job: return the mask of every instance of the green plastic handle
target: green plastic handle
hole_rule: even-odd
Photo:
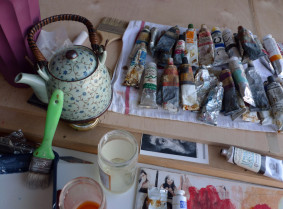
[[[55,158],[54,154],[52,150],[52,143],[58,123],[61,115],[63,106],[64,94],[61,90],[58,89],[53,92],[48,105],[46,120],[44,135],[43,141],[42,142],[40,146],[34,152],[33,156],[41,158],[49,159],[53,160]]]

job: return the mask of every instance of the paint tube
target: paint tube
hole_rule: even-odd
[[[123,85],[127,86],[131,86],[137,88],[139,88],[141,77],[144,70],[146,59],[147,51],[145,47],[145,43],[141,43],[141,45],[140,47],[131,61],[130,66],[127,72],[126,76],[124,80]]]
[[[152,188],[148,188],[148,194],[149,202],[148,209],[167,209],[167,196],[168,190],[157,188],[159,187],[150,187]]]
[[[149,51],[150,51],[152,56],[154,56],[154,46],[155,48],[158,33],[158,29],[156,27],[152,27],[154,28],[151,28],[150,33],[150,38],[149,47]]]
[[[206,25],[204,24],[202,24],[198,34],[198,49],[199,55],[198,53],[199,65],[202,66],[210,66],[213,64],[214,60],[214,50],[213,41],[210,33]]]
[[[177,67],[182,64],[182,58],[184,57],[185,51],[185,40],[184,35],[180,35],[179,38],[179,39],[176,44],[173,57],[174,61],[174,63]]]
[[[273,74],[275,74],[275,72],[271,62],[269,59],[267,51],[266,51],[260,41],[256,35],[253,35],[254,39],[259,46],[260,46],[263,56],[261,56],[260,55],[259,60],[264,66],[266,68]]]
[[[232,114],[231,117],[232,121],[233,121],[238,118],[242,116],[247,110],[247,108],[244,101],[237,90],[236,91],[237,97],[236,97],[238,102],[239,108],[240,106],[240,111],[238,111]]]
[[[129,56],[130,59],[132,59],[135,55],[138,50],[141,46],[141,43],[145,43],[146,47],[148,46],[150,37],[150,33],[149,26],[145,26],[141,31],[138,36],[135,43],[133,48]]]
[[[177,67],[173,64],[173,58],[169,58],[167,67],[164,70],[162,77],[162,91],[163,107],[164,109],[169,110],[169,112],[175,113],[178,111],[179,103],[179,79]]]
[[[276,42],[274,38],[273,38],[271,34],[267,34],[263,39],[263,44],[265,48],[269,55],[269,58],[273,66],[275,71],[278,76],[283,77],[283,71],[282,73],[283,67],[283,61],[282,56],[280,52]]]
[[[258,115],[260,120],[260,124],[263,125],[269,125],[274,124],[273,119],[272,112],[270,111],[260,111],[262,112],[258,112]]]
[[[262,52],[260,47],[256,42],[253,37],[253,34],[248,30],[241,26],[239,26],[238,29],[238,37],[245,54],[249,57],[250,60],[255,60],[262,56]]]
[[[157,83],[157,68],[155,63],[154,62],[150,62],[147,66],[145,70],[144,77],[143,88],[141,96],[141,99],[139,107],[152,108],[158,108],[158,107],[156,103],[156,99]]]
[[[239,50],[238,50],[236,42],[233,34],[231,30],[227,28],[223,30],[222,35],[225,46],[225,50],[231,59],[231,57],[238,57],[240,61],[241,59],[241,58]]]
[[[198,67],[198,49],[197,36],[196,31],[194,28],[193,24],[189,24],[188,27],[188,28],[185,33],[186,43],[186,48],[185,53],[188,60],[188,63],[193,67]]]
[[[199,116],[199,119],[204,122],[208,124],[215,125],[217,125],[217,119],[220,111],[222,107],[223,94],[224,90],[221,82],[219,82],[216,87],[215,87],[210,90],[206,100],[205,104],[202,108],[201,112]]]
[[[154,49],[154,56],[158,61],[157,65],[161,67],[165,67],[167,64],[168,59],[171,57],[174,45],[178,38],[180,33],[179,27],[177,26],[173,27],[172,27],[168,30],[162,35],[157,43],[156,47]]]
[[[232,73],[235,83],[238,88],[239,92],[242,97],[244,101],[251,105],[255,106],[255,103],[253,98],[252,95],[247,78],[246,77],[243,66],[241,62],[237,57],[231,57],[229,63],[229,67]]]
[[[199,104],[198,104],[196,88],[192,68],[188,63],[188,61],[186,57],[184,57],[182,63],[182,64],[179,69],[179,77],[181,89],[181,96],[182,100],[183,110],[198,111],[199,109]]]
[[[228,63],[229,59],[228,55],[225,50],[225,47],[222,36],[222,33],[219,27],[213,27],[212,32],[211,30],[211,35],[213,40],[214,46],[214,61],[213,65],[216,66],[226,64]]]
[[[224,69],[223,71],[222,69],[220,76],[219,75],[219,80],[223,83],[224,91],[223,104],[224,110],[224,114],[225,116],[234,114],[236,112],[240,111],[241,109],[238,103],[237,97],[237,93],[235,87],[234,81],[233,80],[232,75],[229,69]]]
[[[207,96],[211,88],[213,88],[217,83],[217,77],[213,75],[210,75],[208,69],[200,69],[196,75],[195,77],[195,81],[197,93],[198,102],[201,109],[202,105],[203,106]]]
[[[221,155],[226,157],[227,161],[230,163],[235,164],[243,168],[251,171],[257,173],[262,174],[265,176],[281,181],[283,181],[283,165],[282,160],[276,159],[268,156],[260,155],[260,154],[249,151],[232,146],[228,149],[222,149],[221,151]]]
[[[268,96],[271,107],[271,109],[274,119],[274,121],[279,131],[282,131],[283,127],[283,89],[281,85],[275,81],[273,76],[269,76],[268,79],[268,83],[266,87],[267,95]]]
[[[252,96],[254,100],[255,104],[255,106],[250,106],[250,110],[251,112],[256,111],[260,111],[269,110],[270,108],[269,102],[264,88],[263,82],[260,75],[257,72],[252,62],[250,61],[246,70],[245,69],[246,77],[247,79],[251,90]]]

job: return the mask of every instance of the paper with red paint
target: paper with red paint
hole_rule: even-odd
[[[175,195],[176,191],[181,189],[185,191],[185,195],[187,198],[187,209],[272,209],[279,209],[283,208],[283,191],[279,189],[236,181],[191,173],[185,172],[176,173],[162,170],[158,170],[146,168],[140,168],[138,179],[135,207],[135,209],[146,209],[149,202],[147,195],[147,188],[152,187],[164,188],[168,190],[167,203],[169,209],[172,209],[172,197]]]

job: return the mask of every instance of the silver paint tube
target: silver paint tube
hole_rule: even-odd
[[[269,110],[270,108],[269,102],[264,88],[263,82],[260,76],[254,66],[252,62],[251,61],[248,63],[248,67],[245,71],[246,75],[252,94],[255,104],[255,106],[250,106],[250,112],[259,111]]]
[[[149,46],[149,50],[152,56],[154,56],[154,46],[155,48],[158,33],[158,29],[156,27],[152,27],[154,28],[151,28],[150,33],[150,40],[148,48]]]
[[[150,62],[147,66],[145,70],[144,77],[143,88],[141,96],[141,100],[139,106],[139,107],[150,108],[154,109],[158,108],[157,104],[156,103],[157,82],[157,68],[155,63],[154,62]]]
[[[232,73],[233,77],[235,83],[238,88],[239,92],[242,97],[244,101],[253,106],[255,106],[255,103],[253,98],[252,95],[247,78],[246,77],[244,69],[242,64],[237,57],[231,57],[229,63],[229,67]]]
[[[227,162],[238,165],[238,166],[256,173],[262,174],[265,176],[281,181],[283,181],[283,164],[282,160],[277,159],[267,156],[260,155],[260,154],[249,151],[232,146],[228,149],[222,149],[221,151],[221,155],[226,157],[227,161]]]
[[[228,54],[230,58],[233,57],[238,57],[240,61],[241,60],[241,56],[239,50],[238,50],[236,42],[233,34],[231,30],[227,28],[223,30],[222,35],[225,46],[225,49]]]
[[[214,45],[214,61],[213,65],[215,66],[224,65],[222,64],[227,64],[229,60],[228,54],[226,53],[225,48],[224,41],[223,43],[222,33],[219,27],[213,27],[212,31],[211,32],[212,37]]]
[[[282,131],[283,129],[283,89],[281,85],[275,81],[273,76],[269,76],[268,79],[268,85],[267,83],[266,88],[267,96],[268,96],[271,107],[271,109],[274,119],[274,121],[279,131]]]
[[[283,77],[283,59],[279,49],[275,40],[272,36],[273,35],[269,34],[263,38],[263,44],[265,48],[269,55],[269,58],[273,66],[275,71],[278,76]]]
[[[213,75],[210,75],[208,69],[200,69],[196,75],[195,78],[196,89],[197,93],[197,97],[200,108],[202,107],[211,88],[213,88],[217,83],[217,77]]]
[[[217,119],[220,111],[222,107],[222,103],[224,90],[221,82],[219,82],[216,87],[212,88],[209,92],[209,93],[207,97],[205,105],[203,107],[199,116],[199,119],[204,122],[213,125],[217,125]]]

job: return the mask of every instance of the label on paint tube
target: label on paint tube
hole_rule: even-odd
[[[282,59],[282,57],[279,49],[274,39],[272,38],[266,38],[268,39],[264,39],[264,46],[269,55],[270,60],[271,62],[279,59]]]
[[[234,152],[233,163],[239,166],[249,170],[258,173],[260,169],[261,165],[261,155],[256,153],[255,153],[245,150],[238,148],[234,148]]]
[[[265,167],[266,165],[266,170],[264,174],[264,175],[278,180],[283,181],[283,174],[282,161],[277,159],[276,159],[266,156],[266,160]]]

